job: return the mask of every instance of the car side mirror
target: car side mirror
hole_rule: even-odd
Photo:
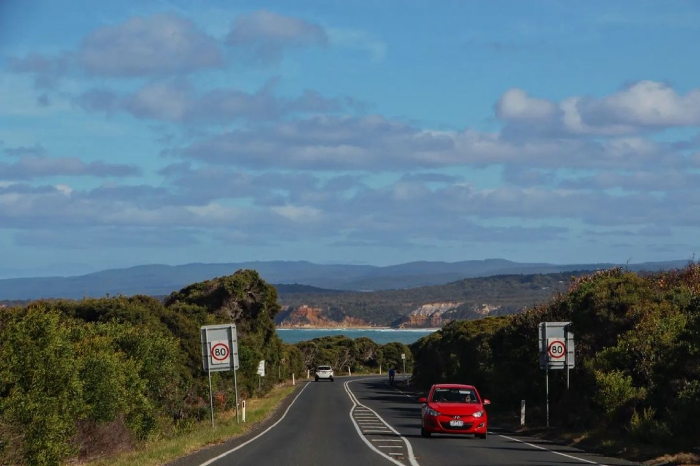
[[[489,399],[485,399],[484,398],[483,405],[490,405],[491,403]]]
[[[422,397],[418,399],[418,402],[421,403],[426,403],[427,401],[428,400],[424,397]]]

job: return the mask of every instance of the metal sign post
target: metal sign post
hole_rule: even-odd
[[[238,348],[236,328],[235,324],[223,324],[217,325],[201,326],[201,334],[202,356],[203,368],[208,374],[210,394],[211,424],[214,428],[213,390],[212,385],[211,373],[216,372],[234,370],[234,383],[236,410],[236,417],[238,423],[238,396],[236,372],[239,368]]]
[[[569,363],[569,358],[568,351],[565,351],[565,356],[566,378],[566,386],[567,390],[569,389],[570,381],[570,375],[569,366],[568,361]],[[568,343],[568,327],[567,325],[564,329],[565,333],[565,342]],[[566,350],[566,346],[565,344],[565,348]]]
[[[571,322],[541,322],[538,327],[538,334],[539,360],[540,368],[545,370],[546,384],[546,426],[550,427],[549,414],[549,370],[559,370],[566,369],[567,390],[569,388],[570,382],[569,370],[575,367],[575,359],[574,336],[570,330]]]
[[[546,367],[545,371],[546,375],[546,427],[549,428],[549,359],[548,354],[545,354],[546,363]],[[546,339],[547,331],[547,324],[545,321],[544,326],[544,333]]]
[[[550,425],[549,418],[550,420],[549,411],[549,368],[547,365],[546,372],[546,426],[548,429]]]
[[[261,380],[265,375],[265,361],[261,360],[259,363],[257,371],[257,375],[259,375],[259,390],[261,390]]]

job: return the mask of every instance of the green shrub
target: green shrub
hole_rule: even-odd
[[[609,421],[615,421],[622,410],[633,405],[635,401],[643,396],[644,390],[634,387],[631,376],[625,374],[619,370],[615,370],[608,372],[598,370],[594,372],[598,390],[593,400],[599,405]]]
[[[630,422],[630,426],[629,430],[632,435],[639,440],[645,443],[661,443],[671,438],[671,432],[667,424],[656,419],[655,418],[656,411],[652,407],[647,407],[643,409],[641,416],[637,410],[634,410]]]
[[[76,420],[82,417],[85,411],[78,368],[75,364],[74,346],[70,338],[70,325],[62,322],[58,313],[40,305],[8,316],[0,332],[0,423],[17,437],[21,433],[22,443],[10,447],[19,450],[26,463],[34,465],[59,465],[74,452],[71,440],[76,432]]]

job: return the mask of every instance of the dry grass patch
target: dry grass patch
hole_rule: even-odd
[[[195,430],[173,438],[161,439],[156,439],[140,445],[131,451],[112,457],[97,459],[85,462],[71,462],[75,465],[86,466],[158,466],[187,455],[206,447],[222,443],[230,439],[247,433],[274,413],[279,407],[284,399],[297,388],[288,383],[274,388],[270,393],[261,398],[253,398],[246,400],[246,423],[237,423],[235,410],[215,413],[215,425],[213,429],[209,419],[199,424]]]
[[[645,463],[646,465],[653,466],[678,466],[682,465],[687,466],[700,466],[700,455],[692,453],[678,453],[680,454],[665,455]]]

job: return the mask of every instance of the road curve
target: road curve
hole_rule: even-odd
[[[390,387],[384,377],[338,377],[335,382],[304,382],[300,389],[259,432],[199,452],[171,463],[171,466],[252,466],[268,465],[301,466],[324,464],[344,466],[435,466],[464,465],[481,466],[534,465],[541,466],[630,465],[634,463],[587,453],[534,439],[494,432],[485,440],[468,437],[435,436],[427,438],[420,437],[420,405],[412,395]]]
[[[391,466],[393,462],[369,449],[358,434],[350,418],[350,412],[353,407],[353,403],[344,388],[343,380],[348,378],[336,378],[335,382],[324,381],[318,382],[300,382],[305,384],[289,407],[278,411],[278,419],[284,416],[278,424],[274,425],[277,420],[272,419],[274,426],[261,436],[234,441],[226,447],[221,446],[203,451],[172,463],[172,466],[301,466],[328,464],[343,466]]]
[[[420,434],[420,414],[421,406],[413,395],[391,387],[386,379],[375,377],[352,381],[349,386],[359,403],[374,411],[400,435],[410,442],[416,462],[421,466],[433,466],[468,465],[479,466],[496,465],[579,466],[594,465],[630,465],[637,464],[621,460],[588,453],[572,448],[556,445],[537,439],[533,439],[512,434],[499,433],[490,429],[490,434],[486,440],[477,439],[471,436],[445,436],[435,435],[430,438],[423,438]]]

